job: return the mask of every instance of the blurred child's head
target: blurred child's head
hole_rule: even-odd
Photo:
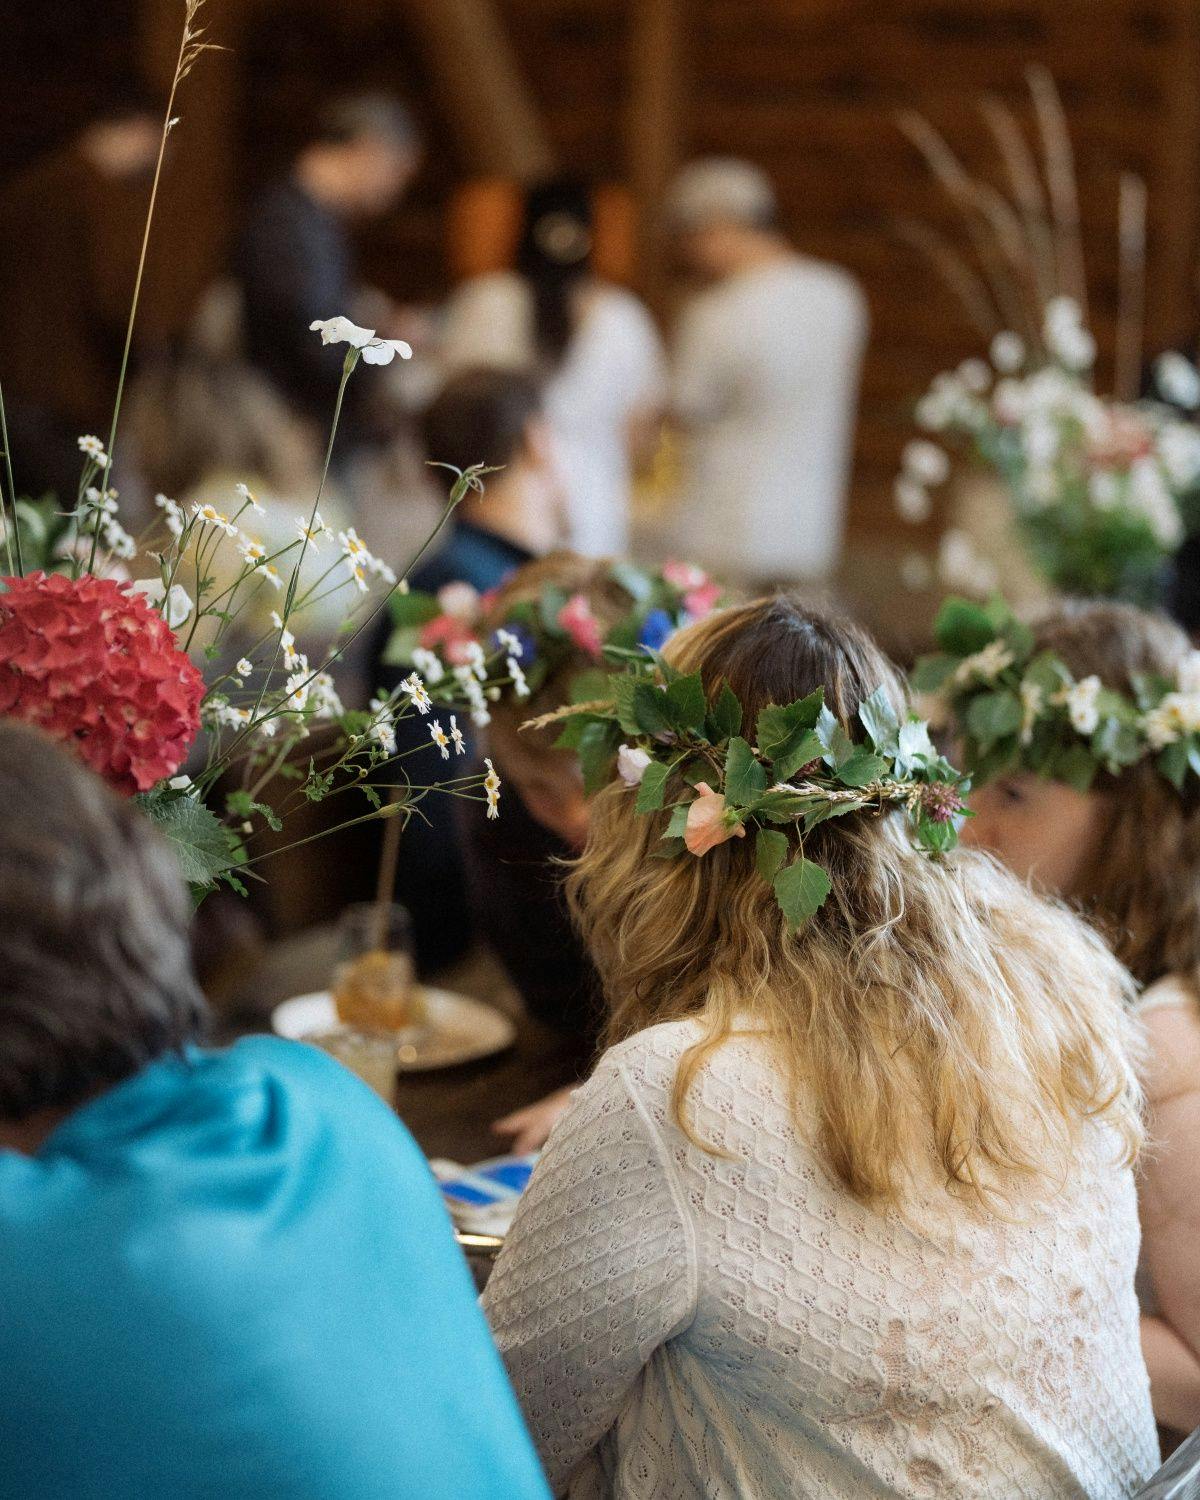
[[[580,647],[566,646],[529,699],[519,700],[507,695],[492,707],[490,738],[493,755],[505,779],[515,787],[530,815],[573,848],[581,847],[586,836],[588,815],[578,758],[573,751],[553,748],[560,731],[557,727],[522,731],[522,723],[559,709],[570,701],[572,683],[581,671],[597,667],[596,659]],[[584,600],[604,636],[631,610],[632,598],[613,576],[611,561],[585,558],[563,549],[519,568],[499,591],[483,627],[489,633],[504,626],[516,605],[539,602],[548,586]]]
[[[561,485],[545,415],[542,388],[534,376],[524,370],[480,367],[466,370],[450,379],[424,413],[419,433],[427,461],[463,470],[481,464],[497,472],[485,476],[483,494],[470,493],[459,508],[464,517],[480,525],[511,535],[534,551],[546,550],[556,539],[561,500]]]
[[[1080,904],[1102,927],[1122,960],[1143,984],[1170,972],[1192,973],[1200,966],[1200,787],[1192,774],[1177,791],[1148,755],[1115,776],[1101,770],[1088,792],[1020,768],[975,789],[970,798],[975,815],[964,827],[966,841],[994,851],[1019,875]],[[1065,602],[1034,623],[1035,651],[1055,653],[1077,682],[1095,675],[1104,686],[1134,699],[1136,678],[1143,673],[1173,680],[1192,648],[1186,634],[1169,620],[1126,605],[1107,602]]]

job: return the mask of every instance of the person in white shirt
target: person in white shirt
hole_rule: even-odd
[[[835,572],[841,550],[860,368],[869,323],[865,298],[847,271],[797,254],[779,229],[775,194],[765,174],[746,162],[711,158],[684,168],[667,194],[666,219],[683,259],[707,284],[683,309],[673,341],[671,407],[685,434],[683,491],[672,543],[679,552],[721,574],[756,581],[821,581]]]
[[[1178,787],[1158,767],[1161,746],[1153,742],[1116,776],[1101,769],[1086,792],[1034,768],[1031,743],[1016,764],[975,791],[966,838],[996,853],[1020,876],[1078,905],[1100,927],[1144,990],[1136,1006],[1147,1037],[1145,1072],[1151,1142],[1138,1176],[1143,1238],[1139,1285],[1142,1303],[1142,1336],[1156,1415],[1163,1426],[1182,1436],[1200,1425],[1200,776],[1190,767]],[[1195,716],[1200,660],[1183,630],[1164,617],[1116,603],[1084,601],[1056,605],[1033,622],[1033,650],[1054,653],[1081,685],[1089,680],[1134,702],[1146,680],[1178,685],[1175,711]]]
[[[1063,908],[1041,901],[989,857],[964,849],[937,862],[914,848],[900,812],[861,809],[804,833],[804,855],[830,873],[833,893],[808,922],[793,931],[759,870],[765,836],[734,838],[725,796],[710,791],[676,858],[659,857],[670,810],[638,813],[629,748],[591,810],[587,845],[567,885],[608,998],[610,1049],[550,1136],[485,1294],[485,1308],[555,1493],[576,1500],[741,1500],[981,1497],[997,1500],[1124,1500],[1156,1466],[1157,1448],[1133,1286],[1139,1235],[1131,1160],[1141,1140],[1138,1089],[1128,1057],[1135,1029],[1123,1006],[1129,978],[1097,937]],[[701,674],[707,699],[729,722],[731,690],[749,744],[764,733],[764,707],[798,702],[819,689],[845,732],[876,688],[900,717],[905,701],[895,670],[859,630],[779,597],[724,610],[674,635],[664,652],[675,670]],[[659,790],[668,805],[692,796],[676,770]]]
[[[438,359],[445,376],[473,366],[531,368],[544,378],[546,414],[567,490],[568,530],[564,543],[588,556],[624,555],[629,549],[629,515],[634,461],[652,433],[665,396],[665,369],[660,339],[649,312],[631,292],[598,278],[592,270],[593,222],[588,193],[569,182],[555,181],[528,191],[515,269],[474,277],[456,290],[448,306]]]

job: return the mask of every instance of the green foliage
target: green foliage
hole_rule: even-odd
[[[832,889],[830,878],[822,867],[800,855],[795,861],[778,872],[772,882],[776,897],[790,927],[795,931],[820,909]]]
[[[135,798],[151,821],[172,846],[184,878],[193,887],[208,891],[238,863],[239,842],[204,803],[193,795],[157,788]]]
[[[787,856],[789,844],[786,835],[774,829],[759,828],[756,840],[756,861],[758,872],[763,880],[772,885]]]
[[[735,737],[729,741],[725,765],[725,794],[727,802],[732,807],[739,808],[751,806],[766,790],[767,780],[765,769],[755,758],[754,753],[747,741],[740,737]]]
[[[646,768],[639,786],[636,799],[636,810],[639,814],[654,811],[662,808],[664,804],[666,788],[670,773],[670,767],[664,762],[652,761]]]

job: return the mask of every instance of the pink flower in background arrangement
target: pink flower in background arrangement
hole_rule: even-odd
[[[145,791],[178,771],[198,730],[204,683],[163,619],[141,593],[129,591],[115,581],[86,574],[77,580],[36,572],[22,578],[6,578],[0,600],[0,713],[36,726],[67,745],[114,788],[127,795]]]
[[[705,618],[714,610],[722,592],[721,586],[714,582],[708,581],[690,590],[684,595],[684,606],[693,621]]]
[[[575,593],[557,614],[557,622],[567,633],[573,643],[579,650],[595,659],[599,659],[602,652],[602,636],[600,626],[585,595]]]
[[[456,581],[443,586],[437,593],[437,600],[444,614],[468,623],[474,623],[479,619],[481,610],[481,599],[478,591],[470,584],[464,581]]]
[[[689,808],[684,837],[686,847],[693,855],[700,856],[734,837],[745,838],[745,827],[741,822],[728,820],[726,810],[726,800],[723,794],[717,793],[706,783],[701,782],[696,785],[698,796]]]
[[[682,593],[684,607],[692,621],[706,618],[715,607],[722,593],[722,587],[713,581],[704,570],[695,565],[675,560],[666,562],[662,569],[662,577],[667,584]]]
[[[440,653],[451,665],[459,666],[468,665],[471,657],[471,648],[477,643],[473,626],[459,615],[445,613],[421,627],[419,635],[419,643],[422,648]]]

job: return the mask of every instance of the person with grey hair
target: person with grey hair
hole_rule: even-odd
[[[770,181],[756,165],[734,159],[714,158],[695,162],[681,170],[666,196],[666,224],[683,261],[706,285],[684,308],[673,341],[672,408],[685,436],[683,494],[671,541],[675,549],[725,577],[756,583],[825,581],[835,572],[840,553],[860,367],[868,326],[866,303],[857,283],[843,269],[797,254],[780,228],[776,197]]]
[[[234,255],[233,270],[242,294],[246,359],[267,376],[292,406],[324,431],[328,424],[344,350],[324,347],[309,330],[311,322],[343,314],[376,328],[395,315],[381,293],[364,289],[356,280],[350,230],[355,221],[382,216],[400,200],[420,165],[422,150],[417,128],[405,106],[386,95],[361,95],[335,100],[321,115],[316,132],[297,153],[288,172],[252,203]],[[358,389],[349,386],[348,437],[353,443]]]
[[[431,1175],[414,1143],[389,1108],[338,1062],[312,1047],[259,1036],[219,1052],[201,1047],[207,1011],[189,966],[189,900],[172,851],[134,801],[122,799],[41,732],[0,717],[0,1306],[0,1499],[187,1500],[303,1496],[310,1500],[458,1500],[548,1500],[548,1494]]]

